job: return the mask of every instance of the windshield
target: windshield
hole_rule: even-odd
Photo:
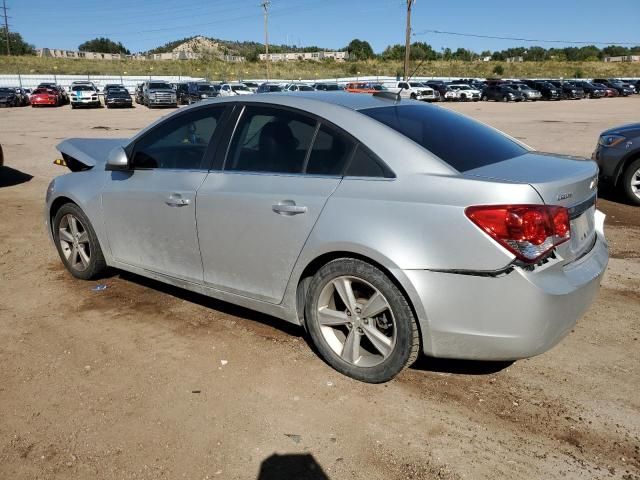
[[[159,82],[151,82],[153,83],[149,83],[148,88],[151,89],[167,89],[169,90],[173,88],[167,83]]]
[[[86,85],[76,85],[72,87],[72,91],[93,91],[95,90],[91,87]]]
[[[212,86],[207,84],[208,85],[198,85],[198,91],[201,92],[210,92],[215,91]]]
[[[369,86],[369,88],[370,88],[377,91],[384,91],[388,90],[387,88],[382,85],[378,84],[374,84]]]
[[[282,91],[282,87],[281,87],[278,85],[269,85],[268,87],[268,91],[273,92],[278,92]]]
[[[327,91],[337,91],[342,89],[336,84],[326,84],[328,85],[324,85],[322,88]]]
[[[234,92],[241,91],[250,91],[248,88],[243,85],[232,85],[231,87]]]
[[[410,82],[410,86],[413,87],[423,87],[425,86],[421,83],[415,82]]]
[[[34,94],[47,94],[51,92],[47,89],[43,88],[39,88],[33,91]]]
[[[109,88],[107,92],[109,94],[128,94],[128,92],[126,89],[121,87],[119,88],[115,87],[117,88]]]
[[[298,87],[299,91],[313,91],[315,90],[311,87],[306,85],[301,85]]]
[[[360,112],[378,121],[404,135],[435,155],[457,170],[463,172],[525,154],[527,150],[498,131],[464,116],[443,108],[421,105],[398,105],[360,110]]]

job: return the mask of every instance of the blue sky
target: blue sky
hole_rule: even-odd
[[[11,29],[20,32],[26,41],[40,47],[75,49],[83,41],[99,36],[106,36],[122,43],[133,52],[143,51],[173,40],[200,34],[228,40],[245,40],[264,41],[263,18],[259,0],[91,0],[66,0],[58,3],[47,0],[8,0]],[[416,0],[413,13],[414,39],[427,42],[435,48],[468,48],[478,52],[534,44],[517,41],[472,38],[420,32],[428,29],[496,36],[574,41],[640,43],[640,12],[638,0],[617,0],[612,4],[598,0],[582,0],[578,2],[563,0],[547,0],[499,2],[500,8],[484,6],[485,2],[474,0]],[[270,23],[270,42],[318,46],[329,48],[342,48],[353,38],[367,39],[378,53],[391,43],[404,43],[405,0],[272,0]],[[569,45],[538,42],[545,47]]]

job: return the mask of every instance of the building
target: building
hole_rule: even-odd
[[[523,62],[524,60],[522,56],[516,56],[514,57],[510,57],[506,58],[506,62],[509,63],[516,63]]]
[[[274,53],[270,53],[267,58],[267,54],[259,54],[259,59],[263,61],[268,59],[273,62],[282,61],[288,61],[311,60],[318,61],[326,59],[332,59],[339,62],[347,60],[349,56],[348,51],[317,51],[315,52],[296,52]]]
[[[640,55],[631,55],[627,56],[622,56],[604,57],[604,62],[640,62]]]
[[[202,58],[204,54],[188,51],[176,51],[164,53],[147,55],[137,54],[132,55],[90,52],[85,52],[69,50],[45,48],[37,48],[36,55],[40,57],[65,58],[76,59],[105,60],[122,60],[126,59],[137,60],[152,60],[156,61],[173,60],[194,60]],[[221,53],[217,53],[212,55],[223,61],[234,63],[245,62],[245,57],[233,55],[225,55]]]

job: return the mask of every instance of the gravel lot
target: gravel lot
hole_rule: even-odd
[[[547,479],[566,478],[639,480],[640,472],[640,210],[623,204],[613,192],[603,191],[599,206],[608,216],[605,227],[613,256],[598,300],[561,345],[539,357],[510,364],[423,360],[387,385],[365,385],[336,374],[311,351],[301,329],[249,311],[124,273],[99,282],[76,281],[65,271],[44,231],[41,208],[49,179],[66,171],[50,163],[58,155],[53,146],[66,137],[128,136],[168,111],[139,108],[128,110],[78,110],[64,109],[9,109],[0,111],[0,137],[7,165],[0,178],[0,479],[369,479]],[[480,103],[444,105],[490,123],[542,151],[590,156],[600,130],[639,119],[640,95],[632,98],[518,104]],[[104,292],[91,291],[98,282],[109,285]]]

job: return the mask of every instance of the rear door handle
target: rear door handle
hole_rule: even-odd
[[[190,204],[190,200],[186,198],[183,198],[181,194],[177,193],[173,193],[169,195],[169,196],[165,201],[166,204],[173,207],[178,207],[187,206]]]
[[[307,213],[307,206],[297,206],[294,201],[290,200],[285,200],[273,205],[272,206],[272,210],[276,213],[287,216],[290,216]]]

